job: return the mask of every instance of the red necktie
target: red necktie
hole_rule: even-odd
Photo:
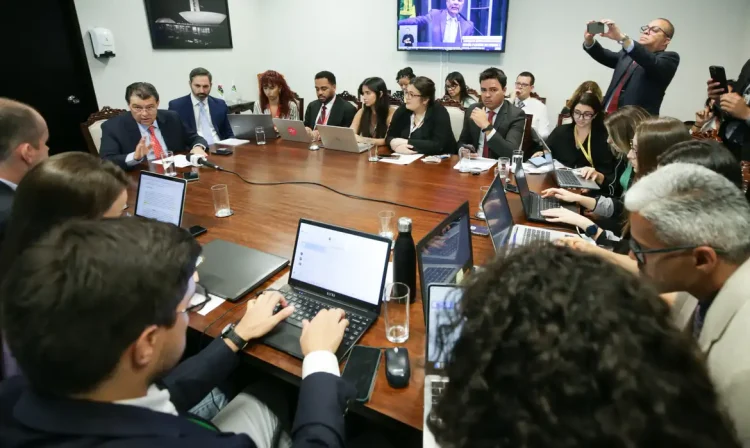
[[[320,115],[318,119],[317,124],[319,124],[324,125],[326,122],[326,105],[323,105],[321,111]]]
[[[614,92],[612,96],[606,111],[608,114],[612,113],[618,109],[619,101],[620,96],[625,84],[631,75],[633,70],[636,63],[634,60],[626,70],[620,82]]]
[[[487,158],[488,158],[489,154],[489,150],[487,138],[488,133],[483,132],[484,136],[483,153],[482,157]],[[495,112],[491,109],[488,114],[488,118],[491,125],[493,125],[493,119],[495,115]]]
[[[163,154],[163,149],[161,146],[161,144],[155,134],[155,126],[151,126],[148,128],[150,136],[150,142],[154,151],[154,155],[156,159],[161,159]]]

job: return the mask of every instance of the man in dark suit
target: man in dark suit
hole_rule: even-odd
[[[428,26],[428,34],[430,38],[430,44],[435,47],[456,46],[460,46],[462,42],[461,37],[466,36],[470,36],[474,34],[474,23],[464,18],[461,13],[465,0],[446,0],[446,8],[440,10],[432,9],[425,15],[399,20],[398,25],[424,25]]]
[[[608,28],[601,36],[617,41],[623,48],[617,53],[603,48],[595,39],[593,34],[585,32],[584,50],[593,58],[601,64],[614,69],[613,77],[604,99],[605,110],[610,113],[625,105],[634,105],[641,106],[653,115],[659,115],[660,109],[665,93],[675,74],[680,61],[679,54],[666,50],[674,35],[674,26],[669,20],[662,18],[651,21],[648,25],[641,27],[642,33],[637,43],[621,31],[615,22],[605,19],[601,20]]]
[[[750,161],[750,60],[748,60],[743,67],[738,78],[734,92],[728,93],[719,88],[719,84],[712,79],[708,80],[708,97],[715,99],[720,108],[724,112],[721,117],[722,121],[720,129],[720,135],[724,143],[735,155],[739,159],[743,161]]]
[[[525,114],[522,110],[505,100],[507,78],[502,70],[495,68],[488,68],[479,75],[482,105],[474,104],[466,110],[463,128],[459,140],[459,146],[468,145],[475,147],[480,155],[487,158],[512,157],[513,151],[519,149],[522,142],[525,123]]]
[[[159,95],[152,83],[138,82],[127,86],[125,97],[132,112],[108,119],[102,126],[102,138],[100,152],[102,159],[112,161],[124,169],[130,170],[146,160],[159,159],[164,151],[178,152],[190,149],[190,153],[206,156],[207,142],[194,131],[190,132],[175,111],[159,110]]]
[[[186,230],[156,221],[130,217],[84,222],[70,222],[58,227],[21,255],[7,276],[2,297],[17,299],[4,302],[1,327],[24,373],[0,384],[0,446],[87,447],[91,446],[176,447],[246,447],[269,446],[278,433],[284,447],[291,444],[290,435],[279,426],[279,419],[261,402],[243,391],[210,421],[186,413],[233,372],[248,341],[259,339],[294,311],[278,293],[267,293],[249,301],[243,318],[196,355],[181,362],[190,313],[201,309],[194,299],[197,260],[202,248]],[[297,447],[344,447],[344,411],[354,389],[340,378],[335,354],[348,324],[341,309],[322,310],[311,322],[305,321],[300,341],[304,357],[299,400],[291,437]],[[274,307],[281,302],[282,310],[274,315]]]
[[[197,132],[210,145],[220,140],[235,137],[228,119],[228,108],[224,100],[215,98],[209,95],[212,87],[212,74],[204,68],[195,68],[190,73],[190,86],[192,93],[183,97],[170,101],[168,109],[177,112],[189,131],[193,133]]]
[[[323,71],[315,74],[315,86],[316,94],[318,99],[310,103],[306,109],[304,123],[307,131],[313,140],[317,141],[320,137],[318,131],[314,129],[319,124],[331,126],[346,127],[350,126],[357,111],[356,107],[347,101],[336,97],[336,79],[333,73],[327,71]]]

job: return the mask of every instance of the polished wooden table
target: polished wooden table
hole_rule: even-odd
[[[298,219],[307,218],[371,233],[379,232],[378,211],[393,210],[397,217],[407,216],[413,219],[413,235],[415,243],[444,219],[444,215],[376,202],[347,198],[318,186],[302,185],[257,186],[247,184],[233,174],[200,167],[200,180],[188,184],[183,227],[199,224],[209,230],[197,239],[202,245],[217,238],[292,259]],[[329,150],[309,151],[307,145],[276,140],[264,146],[248,145],[238,146],[232,156],[211,155],[210,161],[253,182],[318,182],[344,193],[414,206],[448,214],[468,199],[472,214],[477,211],[481,186],[489,186],[493,179],[494,169],[479,175],[463,174],[452,168],[458,162],[455,156],[438,164],[428,164],[418,160],[406,166],[368,162],[367,153],[357,154]],[[384,320],[380,318],[359,342],[363,345],[378,347],[400,346],[408,348],[411,366],[410,385],[403,389],[393,389],[387,384],[383,360],[369,403],[352,410],[373,417],[386,417],[420,430],[423,426],[423,402],[425,331],[422,303],[420,298],[410,307],[410,338],[405,344],[392,344],[385,339]],[[299,381],[302,361],[265,345],[255,343],[245,350],[246,354],[268,365],[276,375]],[[210,323],[214,323],[205,333],[216,338],[224,326],[242,317],[246,307],[226,302],[205,316],[191,313],[190,327],[202,333]],[[233,216],[217,219],[214,215],[211,185],[227,184]],[[472,236],[474,263],[481,265],[495,255],[489,237]],[[516,224],[526,224],[519,196],[509,193],[508,198]],[[531,190],[538,191],[554,184],[548,175],[528,175]],[[266,288],[288,272],[287,268],[260,288]],[[134,189],[129,199],[132,206],[135,199]]]

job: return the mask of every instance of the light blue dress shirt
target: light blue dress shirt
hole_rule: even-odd
[[[168,149],[160,130],[158,123],[159,122],[155,120],[152,125],[155,128],[154,131],[157,139],[161,145],[162,150],[167,151]],[[135,154],[135,150],[126,156],[126,164],[129,166],[134,166],[142,162],[144,159],[136,160],[134,156]],[[147,126],[138,123],[138,127],[142,137],[146,137],[146,144],[149,145],[150,143],[150,134]],[[150,150],[146,158],[152,161],[155,157],[153,150]]]

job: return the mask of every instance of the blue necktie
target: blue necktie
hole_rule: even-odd
[[[211,129],[210,119],[208,116],[204,102],[199,102],[199,114],[201,130],[204,138],[209,145],[213,144],[214,141]]]

